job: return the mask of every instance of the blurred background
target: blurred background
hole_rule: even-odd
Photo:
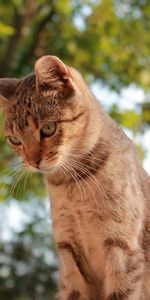
[[[0,77],[21,77],[33,72],[34,64],[37,58],[46,54],[56,55],[69,65],[73,66],[81,72],[93,92],[101,102],[104,108],[123,128],[127,134],[134,142],[138,150],[146,170],[150,173],[150,1],[146,0],[56,0],[0,0]],[[7,145],[3,136],[2,123],[2,115],[0,115],[0,300],[7,300],[52,300],[57,289],[58,275],[58,261],[53,242],[51,221],[49,217],[49,204],[42,176],[34,174],[30,176],[20,170],[20,165]]]

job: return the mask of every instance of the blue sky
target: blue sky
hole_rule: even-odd
[[[91,86],[92,91],[96,97],[101,103],[106,110],[113,104],[117,104],[117,105],[122,111],[129,110],[137,110],[137,106],[143,102],[144,102],[146,96],[143,89],[138,87],[134,84],[132,84],[128,87],[127,88],[123,88],[119,96],[115,91],[112,91],[108,88],[104,86],[99,83],[96,83]],[[143,163],[143,165],[146,171],[150,174],[150,129],[143,134],[139,134],[136,138],[136,142],[141,144],[142,145],[144,149],[146,154]],[[132,133],[128,130],[124,129],[125,133],[132,139]]]

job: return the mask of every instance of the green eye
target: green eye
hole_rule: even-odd
[[[41,128],[41,133],[44,137],[48,137],[54,134],[56,130],[56,123],[54,122],[50,122],[50,123],[46,125]]]
[[[15,145],[21,145],[21,141],[16,137],[14,136],[10,136],[9,139],[10,142]]]

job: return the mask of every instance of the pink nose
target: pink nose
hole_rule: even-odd
[[[32,166],[38,169],[39,169],[39,166],[41,159],[40,159],[36,161],[29,161],[28,163]]]
[[[34,142],[33,144],[27,145],[25,151],[25,155],[26,159],[29,164],[30,165],[36,168],[39,168],[39,166],[42,156],[41,150],[38,144],[37,146]]]
[[[35,163],[35,167],[38,168],[39,168],[39,166],[41,159],[37,160]]]

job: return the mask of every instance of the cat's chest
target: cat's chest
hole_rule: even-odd
[[[53,194],[52,189],[50,192],[50,196],[52,204],[52,210],[51,210],[55,242],[58,249],[64,247],[72,249],[72,251],[76,253],[76,256],[83,254],[83,261],[87,262],[94,273],[102,271],[104,259],[103,258],[104,255],[103,250],[103,239],[100,228],[100,224],[98,224],[97,209],[96,205],[90,205],[87,200],[83,202],[83,200],[78,193],[75,195],[73,200],[68,198],[68,195],[65,190],[58,191]]]
[[[81,234],[83,241],[87,235],[92,234],[93,236],[93,231],[100,227],[100,220],[98,216],[99,211],[97,206],[93,199],[86,197],[82,197],[84,196],[77,190],[72,190],[72,193],[68,192],[69,191],[62,187],[52,188],[50,187],[49,191],[51,204],[51,212],[54,230],[59,232],[59,235],[67,235],[67,234],[79,237]],[[58,234],[56,231],[56,236]]]

